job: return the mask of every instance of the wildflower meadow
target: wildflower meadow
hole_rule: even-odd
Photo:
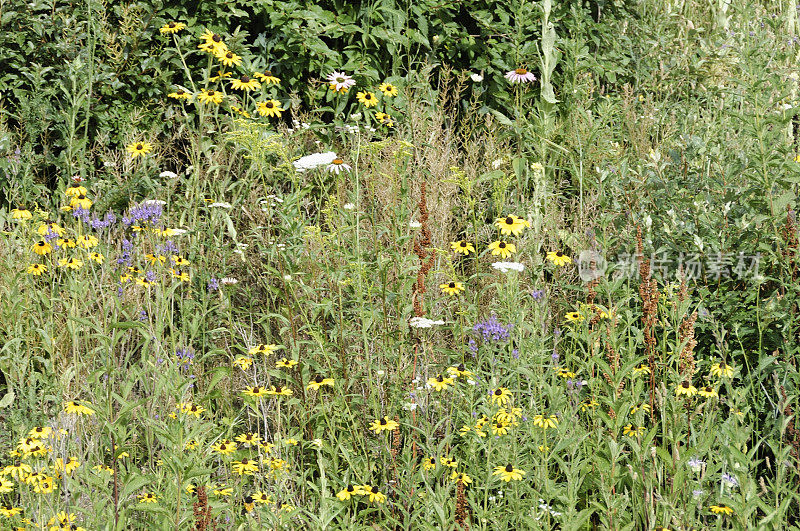
[[[800,529],[800,226],[797,217],[800,163],[800,4],[775,0],[473,0],[232,0],[225,2],[0,1],[0,453],[0,530],[467,530],[609,530]]]

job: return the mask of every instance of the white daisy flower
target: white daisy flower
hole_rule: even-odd
[[[349,173],[351,169],[350,165],[344,163],[343,159],[335,158],[327,168],[328,172],[337,174],[337,175],[343,172]]]
[[[504,273],[505,273],[511,270],[521,272],[526,268],[523,264],[516,262],[496,262],[492,263],[492,267]]]

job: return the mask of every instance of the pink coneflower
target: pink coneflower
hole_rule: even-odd
[[[511,83],[524,83],[531,82],[536,80],[536,76],[531,72],[524,68],[517,68],[516,70],[512,70],[506,73],[505,76]]]
[[[333,90],[338,91],[346,90],[356,85],[356,81],[352,77],[346,74],[334,71],[334,72],[327,76],[327,80],[329,81],[330,85]]]

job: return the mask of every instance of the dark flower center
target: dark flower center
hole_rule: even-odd
[[[450,282],[448,285],[449,288],[453,289],[455,288],[455,284],[454,282]]]
[[[503,391],[499,388],[495,390],[495,395],[497,396],[501,396],[503,393]]]
[[[212,37],[212,39],[213,41],[218,43],[222,41],[222,37],[218,34],[214,34]]]
[[[382,419],[380,419],[380,425],[386,425],[387,423],[386,419],[384,418]]]
[[[681,384],[684,389],[688,389],[690,387],[690,383],[688,382],[684,382]]]
[[[513,466],[510,464],[506,466],[505,469],[506,472],[511,473],[513,470]]]
[[[314,380],[316,384],[317,383],[321,383],[323,380],[323,379],[320,375],[316,376]]]
[[[563,255],[564,254],[560,251],[557,251],[556,254],[557,257],[562,257]]]
[[[250,78],[248,76],[244,75],[240,77],[240,81],[243,83],[248,83],[250,82]]]
[[[255,387],[254,387],[252,391],[254,394],[258,394],[260,392],[260,388],[257,386]]]
[[[504,249],[506,247],[506,243],[505,242],[501,242],[498,247],[501,249]]]
[[[712,388],[707,386],[705,389],[705,390],[707,393],[711,393],[713,391]]]
[[[462,248],[467,246],[467,242],[464,240],[463,239],[460,243],[460,247],[462,247]]]
[[[249,464],[249,460],[246,458],[244,459],[242,459],[241,464],[243,465],[247,465]]]
[[[174,22],[169,22],[168,26],[171,28],[174,28],[176,25],[176,23]]]
[[[336,80],[339,83],[343,83],[347,80],[343,77],[337,77]]]
[[[233,56],[232,52],[228,52],[227,54],[226,52],[226,58],[231,59],[233,58]]]
[[[373,494],[377,494],[379,490],[377,486],[373,486],[371,490],[371,491]]]
[[[442,375],[438,375],[436,380],[438,381],[436,382],[443,382],[443,377]]]
[[[437,463],[436,462],[436,459],[433,457],[430,458],[430,463],[433,464]]]
[[[270,109],[274,107],[274,104],[271,102],[266,102],[265,107],[266,105],[266,108]]]
[[[178,90],[176,93],[179,95],[183,95],[185,92],[182,90]]]
[[[463,363],[461,364],[459,364],[459,366],[457,368],[459,372],[463,372],[465,371],[465,367]]]
[[[272,77],[272,75],[271,71],[267,70],[265,70],[264,73],[264,75],[268,77]]]
[[[278,393],[282,392],[282,386],[278,385],[279,386],[276,386],[275,392]]]
[[[354,489],[353,485],[348,485],[346,489],[347,492],[353,492],[354,490]]]
[[[515,70],[515,73],[519,75],[524,75],[528,73],[529,72],[525,69],[523,68],[519,68]]]
[[[512,217],[508,216],[505,220],[505,223],[508,225],[513,225],[514,223],[514,221]]]
[[[215,91],[213,90],[209,90],[208,92],[208,96],[210,97],[215,95]]]
[[[143,145],[140,143],[141,144],[137,144],[136,147],[137,150],[141,150],[143,149]]]
[[[253,499],[252,496],[248,495],[244,497],[244,503],[249,505],[253,503]]]

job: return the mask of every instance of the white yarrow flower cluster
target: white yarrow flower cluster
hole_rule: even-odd
[[[145,200],[141,202],[141,205],[147,206],[156,205],[162,205],[160,206],[166,205],[166,201],[161,200],[149,199],[150,200]]]
[[[233,208],[231,204],[227,202],[216,202],[209,204],[209,208],[223,208],[228,209]]]
[[[234,285],[238,283],[238,279],[231,277],[225,277],[220,280],[220,283],[224,285]]]
[[[317,153],[305,156],[293,162],[297,172],[304,172],[318,167],[330,165],[337,157],[336,153],[329,151],[330,152]]]
[[[165,170],[166,171],[162,171],[159,175],[160,178],[176,178],[177,174],[171,171]]]
[[[433,320],[423,317],[412,317],[409,322],[409,326],[416,328],[430,328],[434,325],[441,325],[446,324],[441,320]]]
[[[517,272],[521,272],[526,268],[523,264],[516,262],[496,262],[491,264],[493,268],[502,272],[505,273],[512,270]]]

